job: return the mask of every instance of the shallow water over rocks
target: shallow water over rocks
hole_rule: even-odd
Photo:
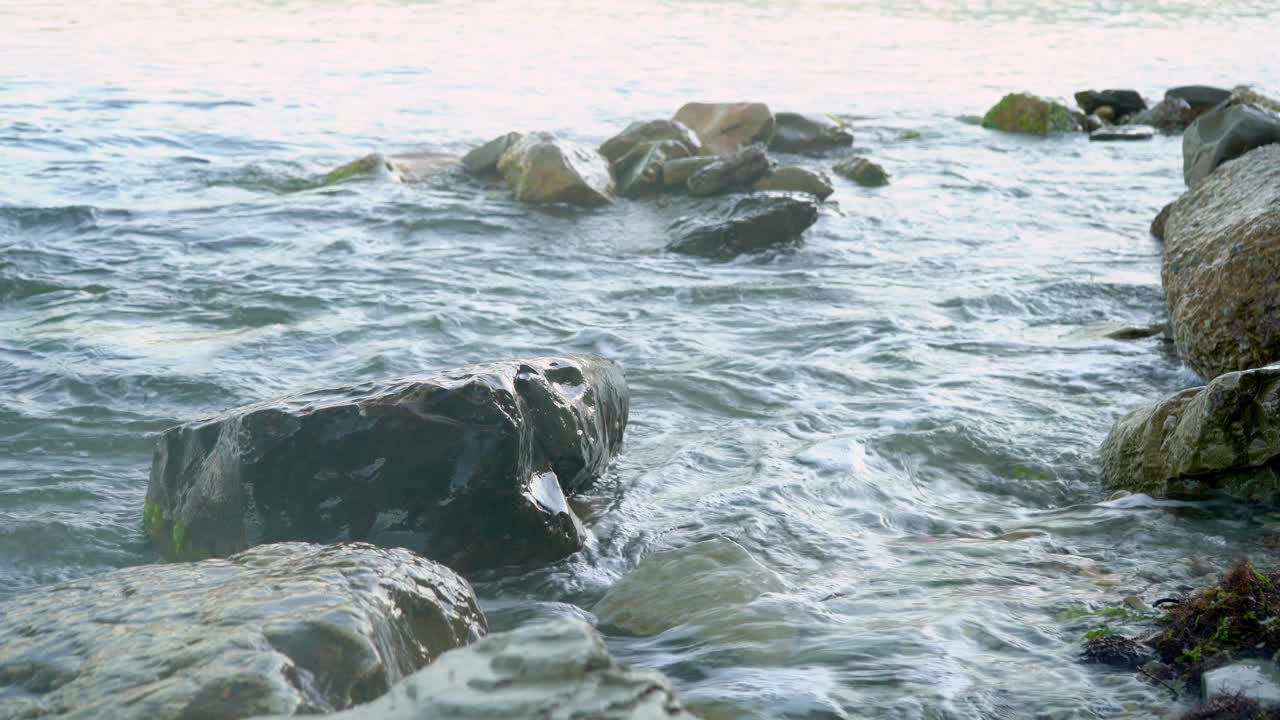
[[[1063,98],[1088,87],[1134,87],[1152,100],[1177,85],[1275,82],[1280,66],[1266,29],[1280,20],[1273,2],[917,3],[640,3],[586,9],[565,3],[320,5],[289,0],[268,6],[225,0],[175,4],[141,0],[121,14],[87,5],[22,2],[0,6],[0,164],[12,180],[0,189],[0,595],[159,558],[143,540],[141,510],[156,433],[240,405],[307,390],[523,356],[594,351],[624,364],[633,402],[626,443],[608,476],[575,508],[595,538],[586,550],[558,564],[470,576],[495,631],[587,610],[648,555],[728,537],[786,584],[701,624],[608,639],[615,658],[670,674],[683,701],[707,717],[880,718],[1150,717],[1169,705],[1167,693],[1132,676],[1074,663],[1086,631],[1108,621],[1094,612],[1129,595],[1150,600],[1196,584],[1235,556],[1276,557],[1280,517],[1249,506],[1106,498],[1095,449],[1123,413],[1198,382],[1161,338],[1112,340],[1115,329],[1165,322],[1159,244],[1147,232],[1152,216],[1183,190],[1178,136],[1137,143],[1090,143],[1083,134],[1031,139],[983,130],[976,119],[1008,91]],[[672,220],[702,206],[689,199],[622,200],[596,211],[518,206],[505,186],[447,174],[414,184],[369,180],[314,187],[327,171],[370,153],[462,153],[504,132],[547,129],[592,148],[635,121],[669,116],[687,101],[765,101],[776,111],[828,113],[850,123],[856,152],[892,169],[892,185],[866,190],[835,175],[835,193],[798,248],[721,263],[663,252]],[[837,157],[777,156],[783,163],[828,171]]]

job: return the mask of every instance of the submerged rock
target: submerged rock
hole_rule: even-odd
[[[676,237],[666,247],[670,251],[719,259],[730,259],[742,254],[758,253],[796,243],[803,232],[818,219],[818,206],[811,198],[781,193],[758,193],[752,195],[728,199],[713,218],[680,218],[669,228]]]
[[[673,550],[656,553],[646,558],[633,570],[616,583],[591,610],[602,623],[634,635],[655,635],[709,613],[723,613],[730,607],[747,604],[765,593],[786,590],[785,584],[779,576],[757,560],[743,546],[724,538],[716,538]]]
[[[375,699],[403,677],[485,633],[485,622],[468,582],[441,566],[403,549],[384,549],[362,544],[320,546],[292,543],[261,546],[230,558],[190,564],[131,567],[67,583],[26,591],[0,608],[0,716],[11,718],[63,717],[162,720],[202,718],[234,720],[263,713],[298,714],[329,712]]]
[[[462,164],[467,171],[476,175],[483,175],[496,173],[498,169],[498,163],[504,153],[523,138],[522,133],[512,132],[500,136],[472,150],[462,158]]]
[[[1179,132],[1184,130],[1199,116],[1185,100],[1175,97],[1167,97],[1152,107],[1128,118],[1127,122],[1131,125],[1144,125],[1153,127],[1163,132]]]
[[[865,187],[879,187],[889,184],[889,176],[882,166],[863,157],[853,156],[838,163],[832,168],[835,172]]]
[[[1193,189],[1202,183],[1220,165],[1259,147],[1280,142],[1280,115],[1255,105],[1223,105],[1201,115],[1187,130],[1183,137],[1183,173],[1186,184]]]
[[[745,188],[771,171],[772,163],[761,145],[751,145],[729,156],[721,158],[715,162],[707,165],[689,177],[686,184],[690,194],[700,196],[712,195],[732,190]]]
[[[720,161],[720,158],[708,156],[686,158],[669,160],[663,164],[662,178],[664,187],[669,189],[677,187],[687,187],[687,180],[701,170]]]
[[[853,135],[840,124],[825,116],[782,112],[775,115],[776,125],[769,149],[776,152],[795,153],[818,153],[851,146],[853,142]]]
[[[1165,97],[1179,99],[1185,101],[1190,107],[1194,117],[1195,117],[1230,99],[1232,91],[1220,88],[1198,85],[1174,87],[1165,92]]]
[[[585,622],[561,620],[492,635],[465,648],[446,653],[437,662],[400,682],[384,696],[367,704],[328,717],[340,720],[697,720],[681,707],[667,679],[658,672],[629,670],[618,665],[609,655],[602,639]]]
[[[731,155],[746,147],[756,144],[768,145],[774,133],[775,119],[768,106],[761,103],[717,103],[711,104],[694,102],[681,106],[672,120],[682,123],[692,129],[701,141],[704,153],[724,156]]]
[[[1091,132],[1088,137],[1092,141],[1141,141],[1153,139],[1154,133],[1151,128],[1140,125],[1123,125],[1107,127]]]
[[[1280,241],[1280,144],[1258,148],[1221,166],[1213,174],[1174,203],[1166,221],[1162,275],[1174,338],[1183,360],[1203,377],[1211,378],[1225,372],[1262,366],[1280,360]]]
[[[1075,93],[1074,97],[1077,103],[1086,114],[1093,114],[1099,107],[1108,106],[1113,107],[1116,117],[1122,118],[1127,115],[1143,111],[1147,108],[1146,102],[1139,93],[1133,90],[1123,90],[1112,89],[1100,91],[1088,90]]]
[[[1107,489],[1146,493],[1153,496],[1203,497],[1219,492],[1243,498],[1270,501],[1280,499],[1280,365],[1223,374],[1204,387],[1191,388],[1130,413],[1117,422],[1099,450]]]
[[[564,498],[588,487],[602,473],[621,443],[628,413],[627,387],[620,367],[596,356],[569,355],[477,365],[439,373],[318,391],[234,409],[219,416],[169,429],[158,439],[144,512],[147,535],[168,559],[223,556],[260,543],[296,540],[315,542],[366,540],[381,545],[406,546],[456,568],[487,567],[561,558],[581,549],[586,533]]]
[[[982,121],[982,127],[1026,134],[1045,135],[1053,133],[1075,131],[1077,127],[1068,108],[1058,103],[1024,93],[1016,93],[1007,95],[987,112]]]
[[[615,184],[609,165],[601,155],[594,150],[556,137],[548,133],[532,133],[515,142],[502,154],[497,167],[511,187],[517,201],[532,203],[567,203],[588,207],[600,206],[611,202]]]
[[[383,178],[398,181],[402,180],[400,174],[389,158],[379,153],[374,153],[345,164],[331,171],[321,178],[320,185],[325,186],[333,185],[355,179],[362,179]]]
[[[621,196],[632,198],[661,190],[664,186],[663,177],[663,168],[670,160],[684,158],[691,154],[687,145],[677,141],[665,140],[643,144],[635,147],[615,164],[618,177],[618,191]]]
[[[794,166],[787,166],[775,169],[768,175],[758,180],[753,184],[752,189],[759,191],[796,192],[811,195],[821,200],[832,194],[833,190],[830,179],[823,173],[817,172]]]
[[[434,152],[419,152],[394,155],[390,159],[391,164],[404,181],[420,181],[446,173],[459,164],[459,159],[456,155]]]
[[[701,144],[692,129],[678,121],[661,119],[644,122],[634,122],[617,135],[604,142],[599,149],[600,154],[610,163],[615,165],[626,156],[632,153],[637,147],[665,141],[677,143],[685,148],[681,158],[701,153]]]
[[[1134,340],[1143,339],[1163,334],[1167,332],[1168,328],[1167,324],[1161,323],[1148,326],[1131,326],[1119,328],[1108,332],[1104,335],[1109,339],[1122,340]]]

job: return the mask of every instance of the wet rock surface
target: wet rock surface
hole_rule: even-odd
[[[365,540],[381,545],[407,546],[455,568],[487,567],[561,558],[580,549],[586,533],[564,499],[598,479],[620,446],[628,413],[628,392],[621,368],[597,356],[568,355],[476,365],[440,373],[317,391],[240,408],[166,431],[158,440],[144,514],[148,536],[167,557],[179,559],[224,556],[256,544],[292,540],[318,542]]]
[[[1178,350],[1185,362],[1203,377],[1210,378],[1226,372],[1257,367],[1280,360],[1280,254],[1280,144],[1255,149],[1227,163],[1175,202],[1165,222],[1165,250],[1162,262],[1162,277],[1167,296],[1169,318]]]
[[[500,136],[468,152],[462,159],[462,164],[467,171],[476,175],[494,174],[498,171],[498,163],[504,153],[523,138],[522,133],[512,132]]]
[[[985,114],[981,122],[982,127],[1026,134],[1043,135],[1077,130],[1076,125],[1069,110],[1064,105],[1025,93],[1014,93],[1005,96]]]
[[[851,146],[854,139],[852,133],[833,120],[822,115],[781,112],[775,115],[776,126],[768,149],[777,152],[815,154]]]
[[[1219,492],[1249,499],[1280,500],[1280,365],[1221,375],[1205,387],[1191,388],[1133,412],[1119,420],[1099,450],[1108,489],[1147,493],[1154,496],[1204,497]]]
[[[1226,89],[1200,85],[1191,85],[1172,88],[1165,92],[1165,98],[1174,98],[1184,100],[1191,108],[1193,113],[1197,116],[1230,99],[1231,91]]]
[[[855,156],[846,159],[835,165],[833,169],[836,173],[851,180],[864,187],[880,187],[889,184],[889,176],[882,166],[866,158]]]
[[[616,164],[638,147],[665,141],[676,143],[684,147],[685,151],[682,156],[698,155],[701,151],[701,144],[693,130],[679,121],[660,119],[644,122],[636,122],[629,125],[617,135],[605,141],[599,148],[599,152],[610,164]]]
[[[1099,108],[1103,106],[1110,106],[1114,110],[1116,118],[1122,118],[1130,114],[1140,112],[1147,108],[1146,102],[1139,93],[1133,90],[1124,90],[1110,89],[1101,91],[1089,90],[1075,93],[1074,98],[1082,110],[1087,114],[1092,114]]]
[[[377,698],[404,676],[485,633],[485,622],[468,582],[442,566],[402,549],[384,549],[362,544],[323,546],[290,543],[262,546],[230,558],[197,563],[133,567],[27,592],[0,608],[0,718],[239,719],[263,713],[283,714],[328,712]]]
[[[1088,138],[1092,141],[1105,141],[1109,142],[1126,141],[1139,141],[1150,140],[1155,136],[1152,128],[1140,125],[1122,125],[1101,128],[1090,133]]]
[[[1135,114],[1126,119],[1130,125],[1147,125],[1163,132],[1171,133],[1185,130],[1199,115],[1186,100],[1175,97],[1166,97],[1151,108]]]
[[[698,170],[689,177],[686,183],[689,193],[698,196],[707,196],[747,187],[770,172],[773,164],[761,145],[751,145]]]
[[[614,189],[614,181],[608,162],[593,149],[560,139],[549,133],[540,132],[526,135],[509,147],[500,157],[497,168],[509,184],[517,201],[537,204],[550,203],[566,203],[587,207],[605,205],[611,202]]]
[[[759,191],[794,192],[810,195],[822,200],[831,195],[833,191],[830,179],[825,174],[794,166],[784,166],[776,169],[754,183],[751,189]]]
[[[1280,142],[1280,114],[1252,105],[1223,105],[1201,115],[1186,131],[1183,137],[1183,176],[1188,187],[1195,189],[1222,164],[1243,155],[1256,148]]]
[[[1167,221],[1169,215],[1173,207],[1173,203],[1169,203],[1164,206],[1152,221],[1150,228],[1150,234],[1160,241],[1164,241]]]
[[[701,170],[720,161],[718,157],[700,156],[687,158],[669,160],[664,163],[662,175],[663,184],[666,189],[687,188],[687,180]]]
[[[761,103],[701,103],[693,102],[682,106],[672,119],[692,129],[701,141],[704,153],[723,156],[731,155],[748,146],[756,144],[768,145],[774,133],[775,119],[768,106]]]
[[[665,165],[671,160],[689,157],[690,151],[687,145],[681,142],[670,140],[665,140],[637,145],[615,164],[618,181],[618,193],[624,197],[633,198],[657,192],[664,187],[663,172]]]
[[[818,219],[818,206],[810,197],[781,193],[758,193],[725,200],[709,217],[687,217],[677,220],[669,229],[675,237],[667,246],[669,251],[723,260],[796,244],[803,232]]]
[[[696,720],[678,702],[668,680],[661,673],[629,670],[618,665],[609,655],[602,639],[587,624],[574,620],[561,620],[494,634],[465,648],[449,652],[427,668],[403,680],[381,699],[331,716],[335,720],[523,720],[534,718],[549,720]]]

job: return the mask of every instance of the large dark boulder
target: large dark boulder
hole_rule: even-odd
[[[354,544],[324,546],[290,543],[261,546],[225,560],[134,567],[22,593],[0,607],[0,718],[111,718],[115,720],[233,720],[270,712],[289,715],[330,712],[378,698],[397,682],[447,652],[480,637],[487,627],[469,583],[447,569],[409,551]]]
[[[730,259],[742,254],[756,253],[793,244],[798,241],[802,233],[818,219],[818,208],[813,199],[805,196],[779,193],[757,193],[752,195],[728,199],[711,217],[686,217],[676,221],[670,228],[675,237],[667,246],[670,251],[718,259]]]
[[[1195,188],[1221,164],[1260,146],[1280,142],[1280,114],[1254,105],[1237,105],[1227,104],[1215,108],[1201,115],[1186,131],[1183,137],[1183,175],[1188,187]]]
[[[1127,115],[1139,112],[1147,108],[1146,102],[1139,93],[1133,90],[1110,89],[1101,91],[1089,90],[1075,93],[1074,97],[1077,103],[1086,114],[1093,114],[1099,107],[1108,106],[1114,108],[1116,118],[1122,118]]]
[[[761,145],[751,145],[704,167],[690,176],[686,182],[689,194],[697,196],[706,196],[749,187],[752,183],[769,174],[774,165]]]
[[[1221,375],[1204,387],[1191,388],[1133,412],[1119,420],[1099,450],[1108,489],[1147,493],[1154,496],[1201,497],[1219,493],[1268,502],[1280,500],[1280,364]]]
[[[1165,221],[1162,272],[1172,332],[1180,355],[1191,368],[1206,378],[1280,361],[1280,143],[1257,148],[1221,166],[1200,184],[1175,201]]]
[[[776,126],[768,149],[776,152],[797,153],[818,153],[851,146],[853,142],[853,135],[841,125],[826,116],[784,112],[775,115]]]
[[[257,544],[290,540],[317,542],[356,540],[409,547],[456,568],[474,568],[562,558],[581,548],[586,534],[565,499],[598,479],[620,446],[628,413],[628,392],[621,368],[596,356],[570,355],[478,365],[440,373],[317,391],[240,408],[166,431],[158,440],[144,512],[146,533],[168,559],[185,559],[224,556]]]
[[[1184,100],[1189,106],[1193,114],[1197,117],[1201,114],[1226,101],[1231,98],[1231,91],[1227,89],[1198,85],[1174,87],[1165,92],[1165,98],[1174,98]]]
[[[491,635],[467,647],[447,653],[435,663],[393,687],[387,695],[372,702],[328,717],[336,720],[697,720],[681,707],[668,680],[661,673],[626,669],[610,656],[603,640],[589,625],[577,620],[558,620]]]

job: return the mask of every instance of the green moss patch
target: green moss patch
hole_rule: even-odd
[[[1271,656],[1280,651],[1280,571],[1265,573],[1247,561],[1240,560],[1232,564],[1218,583],[1203,589],[1169,608],[1164,619],[1165,628],[1155,639],[1153,644],[1162,661],[1186,678],[1197,679],[1206,671],[1238,659]]]
[[[1026,134],[1045,135],[1052,133],[1073,131],[1075,126],[1069,110],[1065,106],[1025,93],[1014,93],[1005,96],[982,118],[982,127]]]

